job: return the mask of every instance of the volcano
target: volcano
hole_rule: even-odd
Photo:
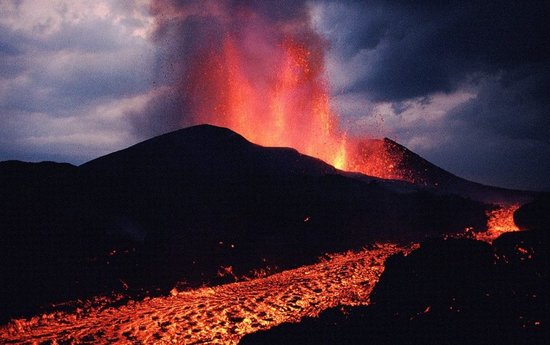
[[[398,144],[387,139],[379,141],[390,155],[396,152],[403,158],[397,167],[409,171],[419,183],[390,180],[339,170],[321,160],[304,155],[293,149],[257,146],[229,129],[207,125],[199,125],[163,135],[91,161],[78,167],[67,164],[8,162],[0,163],[2,241],[0,247],[3,263],[1,301],[4,318],[35,312],[37,307],[50,303],[116,292],[134,294],[167,293],[176,283],[191,286],[220,284],[261,270],[274,272],[313,263],[323,254],[361,248],[376,241],[415,242],[429,236],[461,232],[466,228],[481,232],[486,229],[486,212],[496,207],[485,202],[499,193],[524,198],[532,197],[531,193],[508,191],[479,185],[463,180],[436,167]],[[488,191],[495,193],[487,198]]]

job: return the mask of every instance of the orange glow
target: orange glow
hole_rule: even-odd
[[[225,33],[219,46],[202,48],[191,61],[181,83],[181,92],[186,105],[187,120],[192,124],[206,123],[229,128],[242,135],[250,141],[263,146],[291,147],[303,153],[320,159],[342,170],[359,172],[378,177],[408,180],[398,167],[401,157],[397,154],[389,154],[386,142],[351,138],[340,128],[338,118],[330,107],[328,87],[324,78],[324,47],[314,32],[297,36],[282,30],[274,36],[272,28],[248,14],[247,20],[255,24],[253,34],[229,31]]]
[[[261,278],[224,285],[179,292],[174,288],[168,296],[145,299],[139,302],[132,301],[116,308],[104,306],[78,309],[73,313],[59,312],[37,316],[30,319],[13,320],[7,325],[0,327],[0,339],[6,342],[28,343],[85,343],[103,344],[122,343],[173,343],[177,344],[192,343],[208,343],[237,344],[244,335],[255,331],[268,329],[284,322],[297,322],[305,316],[316,317],[323,310],[339,305],[364,305],[369,303],[369,295],[384,269],[384,262],[391,255],[402,251],[407,253],[419,246],[415,245],[403,247],[392,244],[379,244],[367,250],[328,255],[317,264],[302,267]]]
[[[397,151],[392,151],[387,142],[383,140],[362,140],[355,143],[353,154],[353,159],[348,164],[347,170],[359,172],[372,176],[388,179],[394,179],[405,180],[411,182],[415,181],[407,176],[401,168],[400,165],[402,159],[401,152]]]
[[[520,230],[515,223],[513,218],[514,212],[521,206],[517,204],[511,205],[502,205],[498,208],[494,210],[487,212],[487,231],[478,233],[475,234],[475,238],[482,241],[491,242],[503,233]]]
[[[240,48],[240,44],[232,37],[228,35],[224,39],[220,54],[209,53],[198,61],[186,78],[186,85],[193,85],[184,89],[192,109],[194,123],[207,123],[230,128],[255,143],[265,146],[279,146],[292,147],[303,153],[319,158],[339,168],[347,168],[345,136],[337,129],[334,117],[330,110],[327,89],[322,79],[323,72],[322,59],[309,51],[305,45],[289,37],[278,44],[277,55],[271,62],[275,64],[266,76],[264,67],[254,71],[254,61]]]

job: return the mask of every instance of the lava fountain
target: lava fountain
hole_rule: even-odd
[[[476,233],[474,237],[478,240],[489,242],[491,242],[504,233],[508,232],[519,231],[519,229],[514,220],[514,213],[521,206],[518,204],[513,204],[509,205],[500,205],[499,208],[487,212],[487,231]]]
[[[368,140],[348,137],[339,125],[338,116],[331,110],[328,85],[325,77],[324,56],[328,45],[311,27],[307,6],[299,3],[293,13],[273,14],[279,9],[272,5],[242,5],[226,2],[206,2],[201,5],[173,5],[159,0],[154,8],[159,28],[170,27],[174,21],[181,23],[196,23],[187,27],[198,39],[182,41],[185,52],[178,59],[183,61],[176,84],[183,106],[180,125],[191,125],[205,123],[230,128],[255,143],[264,146],[292,147],[303,153],[320,159],[342,170],[358,172],[384,178],[408,179],[397,170],[396,156],[386,154],[383,145],[366,145]]]
[[[197,55],[183,79],[182,86],[183,97],[190,108],[194,123],[207,123],[230,128],[246,137],[250,141],[265,146],[283,146],[292,147],[303,153],[317,157],[343,170],[348,167],[346,156],[347,151],[345,135],[339,130],[336,119],[330,110],[327,88],[323,80],[323,51],[320,47],[320,41],[314,33],[310,32],[299,37],[283,31],[271,47],[264,44],[272,39],[263,36],[269,31],[264,21],[252,14],[240,14],[244,22],[254,22],[253,28],[262,28],[255,32],[241,31],[225,33],[220,46]],[[316,49],[311,49],[311,45],[317,45]],[[262,55],[268,53],[268,58]]]

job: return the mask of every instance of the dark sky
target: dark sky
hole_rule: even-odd
[[[451,1],[337,1],[224,1],[185,1],[111,0],[99,1],[3,0],[0,4],[0,159],[68,161],[77,164],[183,125],[185,105],[174,86],[180,72],[185,69],[186,58],[205,42],[221,18],[231,18],[230,10],[245,7],[277,25],[305,21],[324,43],[326,74],[331,93],[331,106],[350,135],[393,138],[434,163],[460,176],[484,183],[515,188],[550,189],[550,65],[549,1]],[[177,16],[182,10],[191,15]],[[215,11],[219,8],[225,9],[221,15]],[[240,24],[232,18],[231,25]]]

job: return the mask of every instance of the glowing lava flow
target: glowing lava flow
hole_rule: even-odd
[[[379,244],[368,250],[332,255],[316,264],[279,273],[268,277],[219,286],[180,292],[173,291],[172,296],[149,298],[115,308],[80,310],[74,313],[59,312],[37,316],[27,320],[14,320],[0,329],[0,338],[4,343],[47,342],[89,343],[100,344],[123,343],[212,343],[235,344],[246,334],[272,327],[284,322],[297,322],[305,316],[317,316],[321,311],[340,304],[351,305],[368,304],[370,292],[384,269],[384,262],[389,256],[402,251],[407,253],[418,246],[401,247],[393,244]]]
[[[58,312],[36,316],[30,319],[13,320],[0,328],[0,339],[5,343],[59,343],[63,342],[104,344],[119,343],[211,343],[236,344],[246,334],[270,328],[284,322],[297,322],[307,316],[315,317],[323,310],[339,305],[365,305],[369,303],[369,295],[384,269],[384,262],[390,256],[398,252],[408,253],[417,248],[417,244],[402,246],[386,243],[358,252],[329,255],[316,264],[286,271],[266,277],[224,285],[180,292],[173,290],[171,296],[148,298],[138,302],[132,301],[120,307],[94,307],[86,309],[78,309],[74,313]],[[476,239],[490,242],[504,232],[518,230],[513,221],[513,214],[519,205],[513,205],[500,208],[488,213],[488,232],[473,234]]]
[[[495,239],[505,232],[519,231],[520,230],[515,223],[513,218],[514,212],[521,206],[517,204],[511,205],[502,205],[498,208],[494,210],[487,212],[487,232],[479,232],[474,235],[475,239],[491,243]]]

